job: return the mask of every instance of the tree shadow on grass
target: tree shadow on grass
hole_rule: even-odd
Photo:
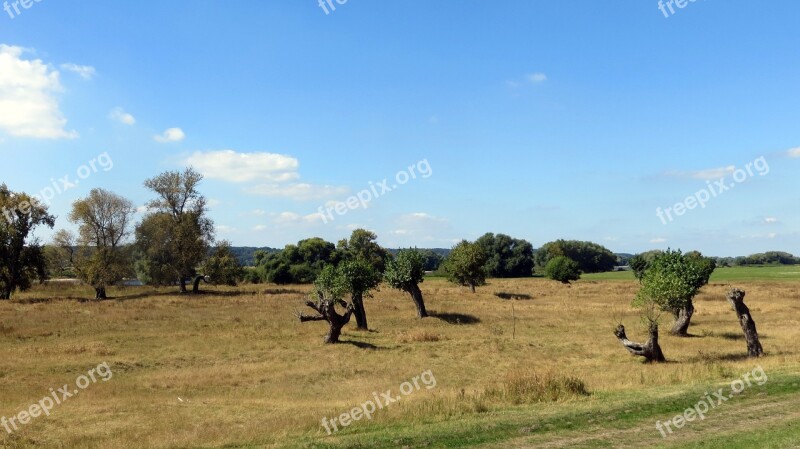
[[[351,340],[340,340],[339,343],[342,344],[349,344],[361,349],[372,350],[376,350],[385,349],[370,343],[363,342]]]
[[[529,300],[533,299],[533,296],[526,294],[511,293],[503,292],[498,292],[493,295],[504,300]]]
[[[472,315],[456,313],[446,313],[430,312],[430,316],[441,320],[446,322],[450,324],[459,325],[468,325],[480,323],[482,321],[477,317]]]

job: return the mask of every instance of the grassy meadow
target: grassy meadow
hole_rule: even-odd
[[[366,302],[371,331],[356,332],[353,322],[345,328],[341,345],[322,345],[326,322],[299,323],[295,317],[310,289],[306,286],[245,285],[235,288],[207,287],[205,295],[178,295],[174,290],[131,287],[110,289],[111,300],[94,302],[91,288],[53,284],[38,287],[0,305],[0,416],[11,417],[105,361],[114,377],[96,383],[11,434],[0,428],[0,448],[491,448],[626,447],[781,448],[800,447],[800,274],[777,273],[757,279],[750,277],[773,269],[721,269],[697,298],[690,339],[667,336],[671,318],[663,315],[661,344],[669,363],[649,366],[628,354],[611,332],[622,321],[631,339],[642,342],[646,334],[637,312],[630,305],[638,284],[609,275],[590,276],[568,287],[545,279],[492,280],[475,294],[439,279],[429,279],[421,285],[431,318],[417,320],[412,301],[402,293],[384,288]],[[664,439],[655,427],[656,421],[666,421],[697,403],[706,392],[724,387],[760,365],[770,378],[763,386],[754,386]],[[429,370],[436,379],[436,388],[424,388],[329,436],[320,424],[323,417],[334,418],[373,398],[373,392],[399,391],[401,384]],[[742,332],[725,297],[729,281],[744,289],[767,355],[759,360],[748,360]],[[494,294],[507,293],[522,299],[504,300]]]

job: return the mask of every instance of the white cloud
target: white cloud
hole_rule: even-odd
[[[341,186],[316,185],[305,183],[300,183],[282,184],[273,183],[269,184],[262,184],[244,189],[246,193],[281,198],[286,198],[298,201],[319,200],[344,195],[349,192],[349,188]]]
[[[318,213],[311,214],[303,216],[294,212],[280,212],[282,213],[272,214],[272,222],[279,225],[290,225],[306,223],[313,223],[321,220],[321,215]]]
[[[773,224],[778,223],[779,220],[777,218],[773,217],[765,217],[764,219],[764,223],[767,224]]]
[[[237,229],[233,227],[226,225],[219,225],[215,227],[217,231],[222,234],[228,234],[237,232]]]
[[[794,148],[787,151],[787,155],[791,158],[800,158],[800,147],[796,147],[798,148]]]
[[[546,74],[539,72],[535,72],[537,73],[528,74],[526,77],[529,82],[536,84],[544,82],[548,79]]]
[[[126,112],[120,107],[116,107],[110,112],[109,117],[114,120],[120,123],[127,125],[135,125],[136,121],[135,117],[130,114]]]
[[[731,166],[694,171],[684,172],[673,171],[665,173],[665,175],[670,177],[687,178],[703,180],[717,180],[731,174],[737,169],[732,164]]]
[[[182,129],[178,128],[168,128],[160,135],[153,136],[157,142],[164,143],[180,142],[185,139],[185,134]]]
[[[17,137],[43,139],[69,139],[78,137],[78,132],[64,130],[67,121],[62,114],[55,94],[63,90],[59,77],[59,72],[52,69],[40,59],[31,60],[21,59],[25,50],[20,47],[0,44],[0,130],[11,136]]]
[[[260,232],[267,230],[268,228],[266,225],[260,224],[253,227],[253,231]]]
[[[82,78],[86,80],[92,79],[96,72],[95,68],[91,66],[79,65],[71,63],[61,64],[61,68],[64,70],[76,73]]]
[[[668,241],[666,238],[662,238],[660,237],[658,238],[654,238],[650,240],[650,243],[656,244],[665,243]]]
[[[241,153],[231,150],[222,150],[219,151],[196,152],[187,158],[185,163],[194,167],[209,178],[235,182],[259,181],[264,182],[285,182],[299,178],[297,171],[299,164],[297,159],[286,155],[262,152],[252,153]]]
[[[262,216],[266,215],[266,211],[261,209],[256,209],[251,212],[254,215],[258,216]]]

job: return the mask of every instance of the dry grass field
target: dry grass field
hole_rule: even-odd
[[[12,417],[105,361],[114,375],[107,381],[99,381],[10,434],[0,428],[0,446],[7,448],[220,448],[295,447],[299,448],[576,447],[797,447],[800,443],[797,421],[800,416],[800,283],[741,282],[768,355],[756,361],[743,358],[745,344],[735,316],[725,299],[726,284],[707,285],[697,299],[690,339],[666,336],[671,319],[664,315],[661,343],[669,364],[647,366],[628,354],[611,333],[620,320],[634,341],[646,335],[637,313],[629,306],[638,286],[635,282],[581,281],[569,287],[543,279],[494,280],[474,294],[436,278],[421,284],[431,318],[417,320],[411,300],[400,292],[384,289],[366,302],[371,332],[356,332],[352,323],[345,328],[342,345],[322,345],[326,323],[299,323],[295,317],[310,287],[250,285],[233,288],[207,287],[207,294],[179,296],[171,290],[136,287],[110,290],[112,301],[86,301],[92,290],[55,284],[36,288],[0,305],[0,416]],[[656,420],[666,420],[693,405],[711,387],[731,382],[760,364],[771,379],[766,385],[752,389],[664,440],[654,428]],[[373,392],[398,391],[402,383],[431,370],[436,387],[422,389],[331,436],[321,426],[322,417],[335,417],[373,398]],[[558,383],[583,381],[588,396],[553,387]],[[531,296],[511,301],[496,297],[501,292]],[[751,430],[758,434],[760,443],[748,444]]]

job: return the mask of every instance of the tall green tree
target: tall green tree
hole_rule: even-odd
[[[131,233],[133,225],[132,220],[135,209],[131,201],[112,192],[102,189],[93,189],[87,197],[74,202],[69,217],[70,221],[78,225],[78,238],[73,237],[69,232],[63,231],[56,234],[52,243],[67,255],[79,279],[94,287],[96,299],[107,299],[106,288],[116,283],[132,272],[130,254],[123,245],[126,239]]]
[[[370,296],[372,290],[377,289],[381,282],[381,273],[370,263],[363,259],[357,259],[343,262],[337,268],[341,274],[347,287],[347,291],[351,294],[351,300],[353,307],[358,329],[363,330],[368,330],[368,324],[367,317],[364,305],[364,298]]]
[[[476,287],[485,285],[487,274],[485,266],[487,259],[487,255],[480,244],[464,240],[453,248],[444,263],[445,269],[449,281],[456,284],[469,287],[472,293],[476,293]]]
[[[384,280],[390,287],[407,292],[411,297],[416,307],[419,318],[424,318],[428,316],[425,306],[422,292],[419,286],[424,280],[424,258],[421,252],[415,248],[400,250],[395,257],[388,261],[384,275]]]
[[[487,256],[486,269],[488,276],[494,278],[508,278],[529,277],[533,274],[534,260],[533,246],[527,241],[513,238],[504,234],[487,233],[476,241],[483,249]]]
[[[146,279],[157,285],[169,285],[177,281],[183,294],[187,291],[185,282],[197,275],[197,267],[205,258],[214,239],[213,223],[206,215],[207,199],[197,190],[203,176],[192,168],[188,168],[182,172],[175,171],[166,172],[145,181],[144,185],[156,194],[156,198],[148,204],[152,212],[146,216],[136,230],[137,248],[141,259],[137,262],[137,271]]]
[[[578,264],[580,271],[584,273],[594,273],[612,271],[618,262],[618,258],[608,249],[598,244],[592,242],[580,241],[557,240],[552,242],[547,243],[538,250],[535,255],[536,264],[539,270],[543,270],[552,257],[564,256],[574,261]]]
[[[340,240],[337,245],[337,251],[341,252],[341,257],[345,260],[362,260],[373,266],[378,273],[384,273],[386,262],[390,255],[388,251],[380,246],[377,242],[377,235],[373,232],[363,229],[356,229],[352,233],[349,239]]]
[[[23,291],[31,287],[33,281],[37,279],[42,283],[46,277],[46,258],[42,247],[32,233],[37,227],[44,226],[51,228],[55,225],[55,217],[48,213],[48,208],[30,195],[11,191],[5,184],[0,184],[0,242],[0,299],[8,300],[15,291]]]

